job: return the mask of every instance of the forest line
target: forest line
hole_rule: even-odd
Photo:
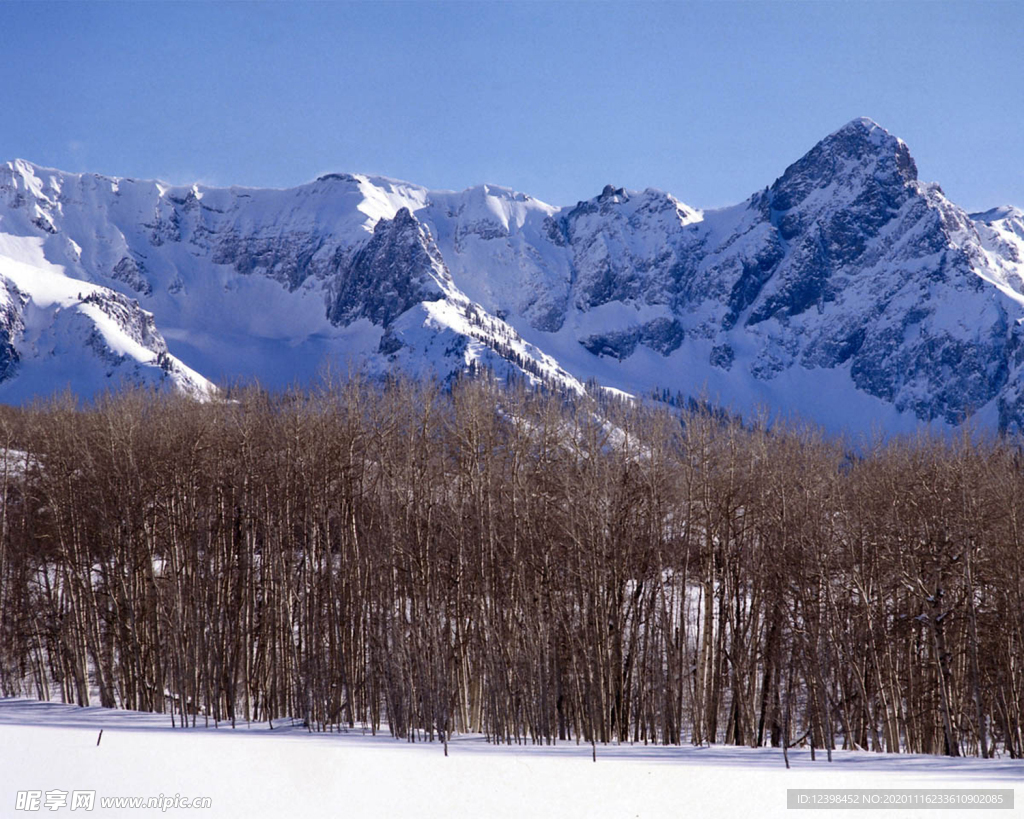
[[[206,403],[136,390],[112,394],[85,408],[69,397],[0,413],[0,664],[0,692],[89,704],[95,690],[102,705],[168,713],[175,724],[301,717],[315,731],[363,724],[411,741],[479,731],[495,742],[810,744],[825,754],[839,748],[959,755],[1024,754],[1024,459],[1013,439],[895,439],[857,451],[810,431],[746,423],[697,409],[675,412],[611,400],[604,404],[468,379],[449,386],[400,379],[383,384],[356,378],[305,392],[240,391],[231,402]]]

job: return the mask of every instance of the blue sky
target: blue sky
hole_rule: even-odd
[[[0,160],[18,157],[67,170],[225,185],[290,186],[330,170],[385,174],[434,187],[459,189],[482,182],[507,185],[559,205],[596,195],[607,182],[632,188],[659,187],[700,208],[734,203],[765,186],[819,139],[855,116],[870,116],[909,143],[923,179],[940,182],[951,199],[971,210],[1024,201],[1024,2],[887,2],[525,3],[22,3],[0,2],[0,27],[5,33],[0,66]]]

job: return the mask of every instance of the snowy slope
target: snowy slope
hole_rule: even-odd
[[[313,817],[502,817],[543,816],[582,817],[785,817],[787,788],[1014,789],[1024,776],[1021,760],[932,757],[836,751],[831,765],[820,752],[812,763],[808,749],[790,750],[792,768],[786,771],[779,749],[730,747],[598,746],[595,763],[589,747],[566,742],[553,746],[493,746],[476,736],[454,738],[445,757],[439,744],[401,742],[384,735],[366,736],[359,729],[345,734],[311,734],[289,723],[260,724],[172,730],[166,716],[70,706],[19,699],[0,699],[0,813],[11,816],[35,814],[14,810],[18,791],[62,792],[69,800],[74,790],[95,791],[93,815],[108,817],[156,815],[159,809],[102,807],[101,799],[116,797],[208,797],[212,804],[198,814],[220,819],[292,816]],[[872,810],[870,816],[924,816],[925,811]],[[1016,788],[1015,809],[995,815],[1019,816],[1020,787]],[[78,816],[67,807],[56,807],[54,815]],[[186,813],[169,804],[164,816]]]
[[[333,173],[288,190],[188,187],[43,169],[19,160],[0,167],[0,262],[9,288],[0,310],[0,400],[17,400],[61,387],[74,373],[73,388],[86,394],[110,382],[110,350],[137,379],[146,377],[165,338],[174,374],[163,375],[181,388],[197,390],[203,376],[219,382],[255,378],[273,386],[308,380],[327,362],[379,372],[396,367],[445,377],[481,365],[578,390],[589,380],[629,393],[703,394],[743,413],[761,405],[812,419],[835,431],[955,426],[972,413],[989,427],[1024,428],[1020,317],[1024,316],[1024,215],[1009,207],[967,216],[934,185],[920,182],[907,145],[868,119],[857,119],[829,135],[767,187],[736,206],[703,213],[658,190],[628,191],[609,185],[595,198],[561,209],[505,188],[483,185],[460,192],[436,191],[381,177]],[[121,318],[96,331],[103,342],[85,343],[100,312],[86,305],[65,318],[71,298],[97,287],[126,296]],[[46,295],[56,280],[68,283],[57,301]],[[90,366],[66,362],[71,350]],[[112,339],[115,329],[138,343]]]
[[[172,188],[159,183],[63,173],[16,161],[0,168],[0,264],[28,264],[67,282],[67,292],[92,291],[96,284],[122,292],[158,317],[159,334],[179,357],[218,382],[255,378],[274,386],[309,380],[324,364],[342,362],[377,372],[399,364],[415,372],[430,370],[444,377],[472,365],[488,365],[500,373],[526,370],[529,378],[553,378],[572,390],[583,386],[494,316],[484,316],[454,284],[428,231],[408,210],[423,208],[429,194],[425,189],[381,178],[330,175],[294,190]],[[103,377],[77,366],[28,367],[41,357],[19,325],[11,324],[20,363],[0,385],[0,398],[14,400],[64,387],[70,371],[80,373],[70,387],[87,395],[105,386]],[[46,337],[60,329],[52,322],[39,332]]]
[[[141,309],[137,302],[111,289],[68,277],[60,270],[45,261],[34,238],[0,235],[0,398],[9,401],[27,400],[39,394],[41,384],[49,393],[66,386],[76,393],[90,395],[108,387],[115,388],[125,383],[155,386],[166,384],[199,398],[208,397],[215,389],[210,382],[169,353],[165,340],[155,328],[152,314]]]

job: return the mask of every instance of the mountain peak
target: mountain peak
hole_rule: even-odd
[[[917,168],[906,144],[869,118],[861,117],[849,122],[820,141],[800,159],[788,167],[783,175],[772,186],[772,207],[776,210],[787,210],[802,202],[811,192],[837,184],[852,191],[860,190],[866,187],[882,187],[897,191],[917,179]]]
[[[870,118],[860,117],[849,122],[823,139],[816,147],[824,146],[841,157],[860,160],[870,157],[881,159],[904,156],[903,164],[908,172],[912,168],[913,174],[906,179],[916,178],[916,168],[905,143]]]
[[[886,137],[891,137],[889,132],[872,119],[868,117],[857,117],[833,132],[830,136],[853,134],[866,134],[872,136],[876,135],[880,139]]]
[[[902,182],[907,182],[917,179],[917,168],[906,144],[870,118],[861,117],[851,121],[824,139],[816,147],[825,146],[837,156],[861,162],[868,160],[884,163],[895,159],[895,169]]]
[[[410,229],[418,229],[420,225],[419,221],[412,214],[407,206],[403,206],[397,211],[392,219],[381,218],[377,223],[373,232],[382,231],[404,231]]]

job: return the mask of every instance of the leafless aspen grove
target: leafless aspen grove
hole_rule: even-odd
[[[1024,463],[1016,440],[922,439],[850,447],[812,432],[737,422],[699,409],[679,412],[556,396],[469,379],[448,387],[410,380],[381,384],[355,379],[305,392],[239,391],[231,402],[195,403],[181,397],[126,391],[81,408],[70,397],[0,413],[2,519],[0,523],[0,690],[34,696],[167,713],[173,725],[299,718],[316,732],[360,725],[412,741],[447,741],[453,733],[480,732],[496,743],[726,743],[961,755],[1024,754]]]

